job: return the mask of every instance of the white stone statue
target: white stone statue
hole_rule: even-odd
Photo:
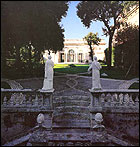
[[[92,68],[92,89],[90,90],[101,90],[102,88],[101,89],[100,78],[100,69],[102,68],[100,64],[97,60],[97,58],[95,55],[93,58],[93,62],[92,63],[88,69],[88,73]]]
[[[45,63],[45,76],[42,90],[41,91],[49,92],[53,92],[54,91],[53,86],[53,71],[54,63],[51,59],[51,57],[52,56],[48,55],[48,59]]]

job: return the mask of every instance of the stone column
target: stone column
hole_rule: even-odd
[[[95,124],[94,118],[96,113],[98,112],[102,112],[103,109],[101,105],[101,100],[100,93],[96,92],[94,92],[90,89],[88,90],[91,92],[91,96],[90,109],[90,116],[91,126],[92,128]]]
[[[76,57],[76,61],[74,62],[78,63],[78,51],[77,53],[78,48],[77,47],[75,53]]]
[[[65,61],[67,64],[67,56],[68,52],[66,47],[64,51],[65,55]]]
[[[41,92],[41,93],[43,97],[43,104],[42,108],[43,112],[42,110],[44,117],[44,126],[47,128],[52,129],[52,119],[54,110],[53,103],[53,92]]]
[[[65,54],[65,61],[67,64],[67,51]]]
[[[85,64],[86,59],[85,58],[85,54],[87,53],[83,52],[83,60]]]

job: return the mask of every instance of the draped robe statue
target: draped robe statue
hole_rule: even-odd
[[[48,59],[45,63],[45,76],[43,84],[43,88],[42,89],[43,91],[52,92],[54,91],[53,86],[53,71],[54,63],[51,59],[51,57],[49,54]]]
[[[90,90],[99,90],[103,88],[101,88],[100,79],[100,69],[102,68],[100,64],[97,60],[97,58],[95,55],[93,58],[93,62],[92,63],[88,69],[89,72],[92,68],[92,89]]]

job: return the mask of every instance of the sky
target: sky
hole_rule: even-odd
[[[80,1],[71,1],[69,5],[69,9],[68,9],[66,17],[63,17],[60,24],[65,31],[64,34],[65,39],[81,39],[85,37],[89,32],[93,32],[94,33],[98,32],[98,36],[102,39],[104,39],[106,43],[106,49],[108,46],[108,37],[104,36],[103,34],[102,27],[104,27],[104,26],[103,22],[97,21],[92,22],[89,28],[85,27],[78,16],[77,15],[76,13],[77,9],[76,7],[79,2]]]

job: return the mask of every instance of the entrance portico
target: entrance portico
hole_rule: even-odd
[[[56,54],[51,52],[52,59],[55,64],[60,63],[74,63],[72,64],[79,63],[84,63],[89,61],[89,51],[90,53],[89,45],[82,39],[65,39],[64,46],[64,47],[62,51],[58,51]],[[100,44],[98,46],[94,45],[93,46],[94,52],[98,59],[99,60],[104,60],[105,55],[104,54],[105,46],[106,42],[105,44],[104,40],[101,40]],[[46,50],[45,55],[47,59],[47,55],[48,53]]]

